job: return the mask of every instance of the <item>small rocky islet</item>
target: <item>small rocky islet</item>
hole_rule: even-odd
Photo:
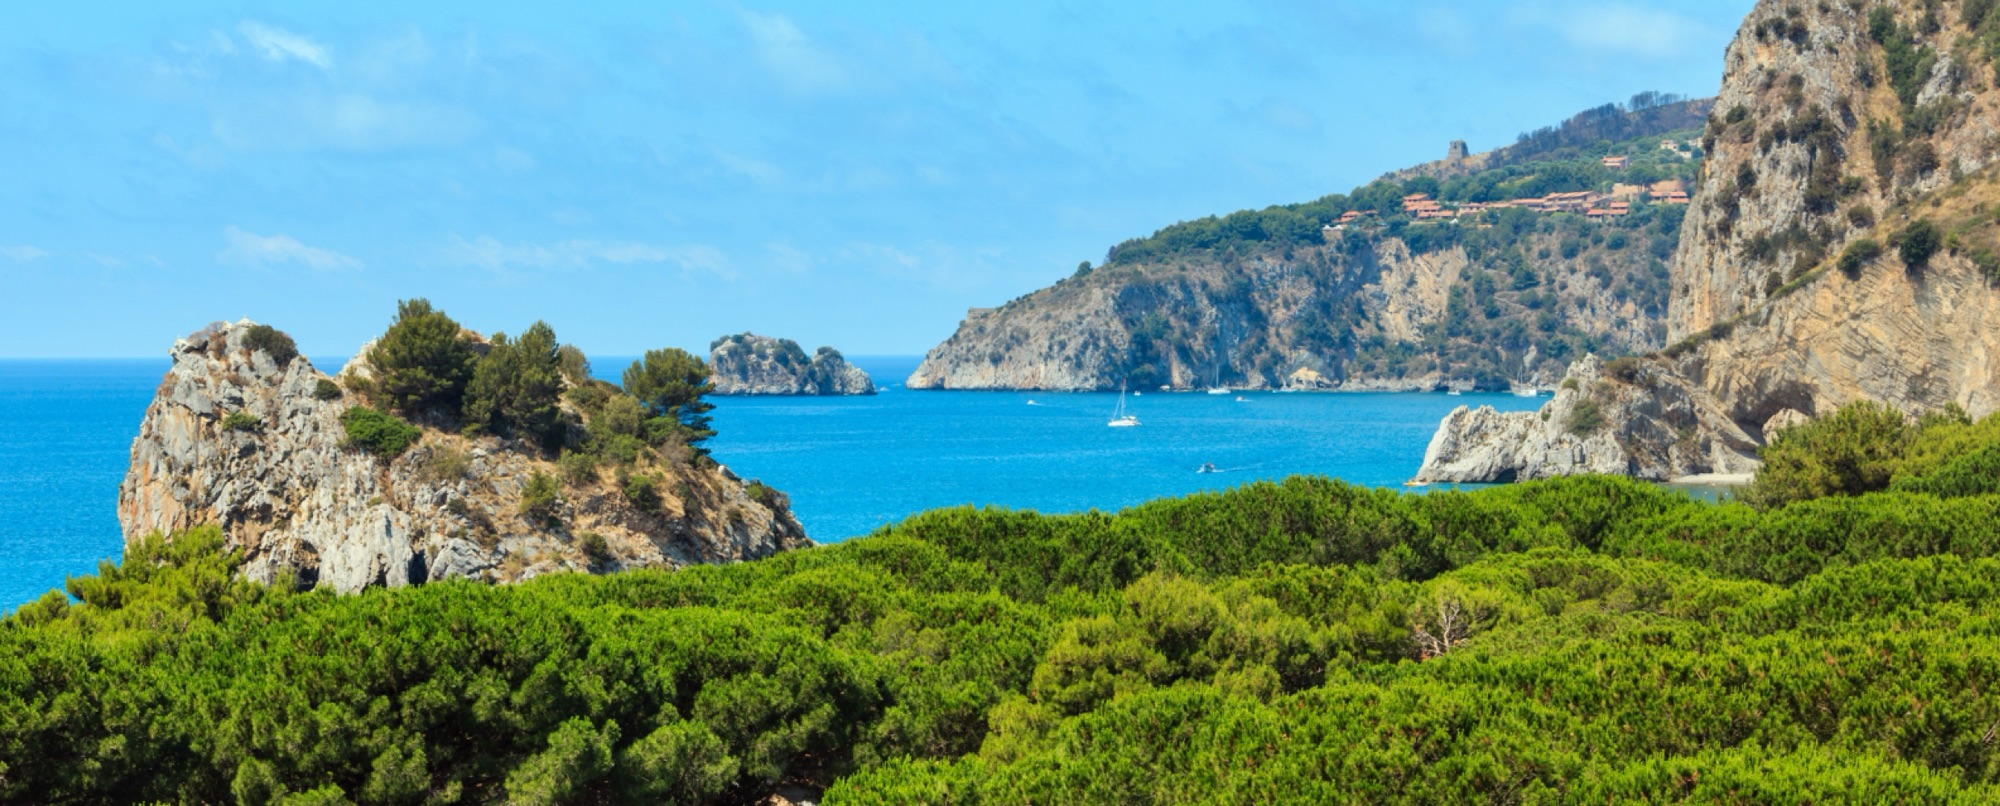
[[[746,332],[720,338],[711,343],[709,361],[716,394],[726,396],[839,396],[876,394],[876,388],[866,372],[848,363],[840,351],[825,345],[809,356],[794,340],[762,336]]]

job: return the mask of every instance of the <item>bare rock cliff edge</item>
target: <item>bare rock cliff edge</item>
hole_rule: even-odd
[[[1709,397],[1660,365],[1627,359],[1616,364],[1613,375],[1592,355],[1573,363],[1551,400],[1538,411],[1502,413],[1490,407],[1459,407],[1446,417],[1428,448],[1416,483],[1509,482],[1589,473],[1624,475],[1658,481],[1709,473],[1734,474],[1754,471],[1757,440],[1728,419]]]
[[[1666,347],[1653,361],[1698,399],[1698,408],[1719,412],[1742,433],[1764,440],[1772,430],[1859,400],[1883,401],[1913,415],[1955,404],[1976,417],[2000,410],[2000,118],[1995,54],[2000,54],[2000,14],[1989,4],[1890,0],[1870,4],[1762,1],[1751,11],[1727,53],[1723,84],[1702,138],[1707,158],[1670,270]],[[1480,473],[1449,473],[1446,465],[1427,462],[1419,477],[1486,480],[1556,474],[1566,463],[1532,458]],[[1667,435],[1647,426],[1645,409],[1607,410],[1613,433]],[[1478,418],[1447,418],[1433,447],[1472,443]],[[1655,439],[1627,448],[1656,455],[1667,446]],[[1518,441],[1497,454],[1535,454]]]
[[[554,462],[535,447],[491,437],[472,439],[427,428],[416,445],[391,461],[347,446],[341,416],[352,404],[327,392],[329,378],[301,356],[280,365],[265,352],[245,349],[246,322],[214,325],[174,344],[171,365],[141,425],[117,508],[127,544],[147,536],[217,523],[231,547],[245,552],[245,576],[267,582],[289,577],[302,587],[326,586],[340,592],[453,578],[508,582],[563,570],[596,572],[747,560],[811,544],[779,496],[749,486],[720,466],[701,458],[679,464],[660,487],[672,491],[657,508],[637,509],[605,474],[567,483],[552,514],[522,515],[522,490],[535,472],[561,477]]]

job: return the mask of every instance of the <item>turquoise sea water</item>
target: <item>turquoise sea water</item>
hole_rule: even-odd
[[[995,505],[1055,512],[1118,508],[1157,498],[1300,474],[1324,474],[1367,485],[1398,486],[1414,472],[1438,421],[1456,405],[1493,405],[1506,411],[1534,408],[1542,401],[1505,395],[1248,393],[1227,395],[1149,393],[1128,398],[1128,409],[1144,422],[1140,428],[1112,429],[1105,425],[1117,404],[1116,394],[972,393],[911,392],[900,387],[916,358],[853,358],[887,389],[868,398],[719,398],[713,456],[743,477],[760,479],[787,493],[810,536],[825,543],[860,535],[924,509],[964,504]],[[0,611],[10,610],[121,553],[115,503],[137,428],[168,364],[163,360],[124,361],[0,361],[0,575]],[[608,357],[594,362],[607,377],[628,362]],[[1196,473],[1207,462],[1222,472]]]

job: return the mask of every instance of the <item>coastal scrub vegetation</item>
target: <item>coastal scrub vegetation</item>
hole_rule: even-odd
[[[245,349],[255,352],[264,352],[278,367],[285,367],[299,355],[294,339],[289,335],[268,325],[256,324],[246,329],[243,339]]]
[[[1974,422],[1952,411],[1913,423],[1861,405],[1789,431],[1773,443],[1750,503],[1709,503],[1628,479],[1585,477],[1413,495],[1306,477],[1074,516],[963,507],[927,512],[865,538],[731,566],[542,577],[507,588],[452,581],[344,596],[248,583],[215,528],[153,538],[0,622],[0,801],[745,803],[788,785],[825,788],[822,803],[1331,802],[1991,802],[2000,797],[2000,703],[1988,695],[2000,679],[2000,417]]]
[[[1117,312],[1130,339],[1120,346],[1119,377],[1142,388],[1199,378],[1208,384],[1283,385],[1302,354],[1323,358],[1322,375],[1389,379],[1434,376],[1479,389],[1504,389],[1536,370],[1528,362],[1566,362],[1589,352],[1612,357],[1651,349],[1665,333],[1659,326],[1632,327],[1606,319],[1601,311],[1628,306],[1652,322],[1664,316],[1670,291],[1667,265],[1679,242],[1686,206],[1652,198],[1653,182],[1691,190],[1702,161],[1684,145],[1700,136],[1698,106],[1659,96],[1648,96],[1534,135],[1461,168],[1419,168],[1314,201],[1184,221],[1113,247],[1101,265],[1057,284],[1057,290],[1083,283],[1116,291]],[[1387,326],[1361,295],[1347,292],[1354,278],[1418,255],[1466,261],[1447,288],[1447,309],[1412,332]],[[1577,191],[1618,192],[1625,203],[1590,216],[1573,199],[1565,212],[1485,204]],[[1277,301],[1278,292],[1255,276],[1278,265],[1319,291],[1299,300]],[[1418,211],[1404,203],[1410,194],[1424,194],[1458,215]],[[1681,121],[1683,128],[1649,128],[1632,122],[1656,112],[1652,124]],[[1614,139],[1583,138],[1586,132],[1617,133]]]
[[[422,430],[382,411],[368,406],[355,406],[342,413],[341,420],[348,444],[386,459],[394,458],[402,453],[422,436]]]
[[[558,482],[580,487],[597,483],[602,467],[616,470],[622,488],[633,478],[669,478],[672,470],[707,456],[700,443],[713,436],[710,371],[702,359],[675,348],[648,351],[623,372],[623,387],[590,377],[590,360],[576,346],[561,344],[552,326],[538,320],[513,338],[504,332],[481,338],[423,299],[402,301],[390,329],[366,352],[368,374],[348,379],[348,387],[370,404],[351,408],[344,419],[350,443],[385,457],[397,456],[429,428],[474,438],[497,437],[530,445],[555,459],[559,475],[542,477],[528,515],[540,521],[554,516]],[[652,512],[659,510],[659,493],[639,496]]]

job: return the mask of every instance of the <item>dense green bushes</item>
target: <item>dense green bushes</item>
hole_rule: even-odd
[[[342,413],[341,420],[349,445],[362,449],[386,459],[398,456],[422,436],[421,430],[385,412],[366,406],[356,406]]]
[[[1122,512],[1058,516],[963,508],[925,513],[868,538],[732,566],[543,577],[505,589],[455,581],[343,597],[243,582],[214,528],[135,545],[124,562],[29,605],[0,625],[0,801],[146,800],[272,802],[310,792],[320,801],[737,802],[756,800],[785,781],[829,785],[824,803],[1858,801],[1989,802],[2000,796],[2000,703],[1987,696],[2000,678],[2000,495],[1992,495],[2000,422],[1941,415],[1913,425],[1859,409],[1792,432],[1783,498],[1716,505],[1631,480],[1588,477],[1417,496],[1304,478],[1145,504]],[[585,532],[573,539],[595,556],[606,538]]]
[[[290,336],[270,326],[258,324],[247,327],[243,340],[244,348],[253,352],[264,352],[278,367],[285,367],[299,355],[295,342]]]

